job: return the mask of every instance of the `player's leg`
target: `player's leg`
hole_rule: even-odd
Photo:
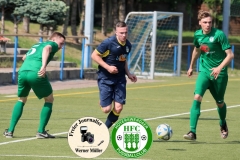
[[[104,113],[109,113],[107,118],[105,124],[109,129],[116,120],[116,116],[113,112],[112,109],[112,103],[114,99],[114,92],[116,80],[114,79],[100,79],[102,78],[98,79],[99,94],[100,98],[100,105]],[[115,105],[115,101],[113,104],[114,105]]]
[[[220,131],[221,136],[223,139],[227,138],[228,134],[228,129],[226,121],[226,117],[227,111],[226,103],[224,101],[224,97],[228,81],[228,76],[222,77],[224,76],[219,76],[217,79],[212,82],[214,84],[212,85],[211,86],[210,91],[216,102],[217,106],[217,108],[220,120],[219,119]]]
[[[194,96],[194,98],[191,109],[190,110],[190,132],[189,132],[185,135],[184,136],[185,139],[191,140],[195,140],[196,138],[196,131],[198,120],[199,119],[201,106],[202,98],[205,92],[209,86],[209,79],[205,72],[200,72],[196,81]]]
[[[27,71],[23,71],[18,73],[18,95],[19,99],[15,104],[13,108],[12,114],[10,122],[10,124],[9,128],[5,130],[4,134],[7,138],[11,138],[13,137],[13,133],[18,122],[21,116],[22,116],[23,108],[27,100],[27,96],[28,96],[31,89],[30,85],[27,82],[27,76],[28,72]]]
[[[114,102],[114,106],[110,113],[108,115],[107,119],[105,123],[108,128],[110,128],[118,119],[121,111],[123,107],[123,105],[119,103],[114,101],[113,104]]]
[[[43,78],[36,77],[34,78],[35,75],[32,75],[31,86],[34,92],[39,99],[45,98],[44,99],[45,102],[44,102],[40,115],[40,120],[37,134],[37,138],[55,138],[55,137],[47,133],[47,132],[45,129],[48,123],[52,113],[52,108],[54,99],[53,96],[53,92],[52,87],[47,77]]]
[[[107,113],[109,113],[110,112],[112,108],[112,104],[114,95],[113,90],[114,81],[108,79],[104,79],[100,78],[99,80],[98,78],[98,82],[99,94],[100,102],[99,102],[102,112]]]
[[[112,110],[109,114],[107,118],[106,124],[108,127],[109,128],[117,121],[123,108],[124,103],[125,105],[126,95],[126,81],[125,77],[123,78],[122,78],[117,81],[116,82],[114,90],[114,106]]]

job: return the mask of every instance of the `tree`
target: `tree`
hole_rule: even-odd
[[[126,0],[119,0],[119,19],[120,21],[124,21],[125,20],[125,16],[126,12],[125,14],[126,11],[125,6],[126,8],[125,1]]]
[[[106,20],[107,16],[107,7],[106,0],[102,0],[102,30],[101,30],[103,35],[106,36],[107,34],[107,30],[106,27],[107,29],[106,23],[107,25],[107,18]]]
[[[0,6],[2,11],[1,18],[1,34],[4,34],[5,26],[4,18],[5,20],[5,13],[4,15],[5,11],[5,7],[7,4],[7,0],[0,0]]]
[[[72,2],[71,9],[72,7],[71,16],[71,29],[72,35],[77,36],[77,20],[76,22],[77,14],[77,10],[78,4],[77,2],[79,1],[75,0],[72,0]],[[75,42],[78,43],[78,38],[74,38]]]
[[[18,31],[18,24],[23,18],[23,25],[25,33],[29,33],[29,22],[30,20],[29,15],[29,11],[27,7],[26,9],[26,5],[29,3],[33,4],[31,0],[10,0],[11,3],[14,4],[15,8],[13,12],[14,20],[14,24],[16,28],[15,29],[15,33],[19,32]]]
[[[207,4],[210,11],[213,17],[213,27],[217,27],[222,25],[219,23],[221,23],[223,19],[222,12],[222,8],[223,0],[204,0],[204,3]]]
[[[134,0],[128,0],[127,3],[127,12],[135,11],[134,10]]]
[[[108,6],[108,10],[107,8],[108,12],[106,13],[108,13],[107,18],[108,16],[107,20],[108,20],[107,24],[107,28],[112,28],[113,24],[113,17],[111,16],[113,16],[111,12],[110,12],[112,9],[112,0],[108,0],[108,4],[107,2]]]
[[[67,30],[69,22],[69,16],[70,10],[69,8],[66,12],[66,16],[64,21],[65,21],[63,25],[62,35],[63,33],[63,35],[67,35]],[[70,0],[64,0],[64,2],[65,2],[67,7],[71,6],[70,5]]]
[[[57,25],[63,24],[65,15],[68,8],[63,1],[55,1],[37,0],[39,1],[33,0],[9,0],[11,4],[14,4],[15,8],[13,12],[14,23],[15,27],[14,28],[16,35],[18,31],[18,26],[17,28],[18,23],[22,20],[22,17],[26,17],[30,19],[31,21],[36,22],[40,24],[40,30],[39,34],[42,35],[43,33],[43,27],[46,26],[48,30],[50,30],[49,34],[51,34],[51,33]]]
[[[80,9],[81,7],[80,12],[81,12],[80,15],[80,23],[79,28],[79,32],[82,36],[84,33],[84,28],[85,14],[85,10],[86,0],[81,0],[83,1],[80,0]]]
[[[60,1],[45,1],[40,3],[42,7],[41,12],[38,16],[36,20],[40,25],[40,31],[42,30],[45,25],[49,31],[48,34],[51,35],[53,31],[57,26],[57,25],[61,25],[64,23],[64,19],[66,15],[66,12],[68,8],[64,2]],[[33,2],[36,3],[35,5],[39,4],[39,2]],[[31,20],[31,15],[30,18]],[[33,9],[32,11],[34,11]]]
[[[113,23],[113,32],[115,32],[115,26],[118,21],[118,1],[117,0],[113,0],[112,3],[113,4],[112,7]]]

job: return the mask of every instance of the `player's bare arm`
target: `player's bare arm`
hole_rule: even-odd
[[[128,77],[132,82],[136,82],[137,81],[137,77],[133,74],[130,73],[128,67],[128,65],[126,64],[128,64],[126,60],[125,62],[125,72]]]
[[[109,73],[114,74],[118,73],[118,71],[117,67],[108,65],[107,63],[103,61],[101,55],[99,55],[99,53],[95,50],[94,50],[91,56],[92,59],[98,64],[107,70]]]
[[[200,54],[200,49],[195,47],[194,48],[194,49],[192,53],[192,57],[191,61],[190,66],[187,72],[188,77],[192,76],[193,71],[193,67]]]
[[[231,49],[227,49],[226,51],[225,49],[226,57],[223,61],[218,67],[210,69],[212,70],[211,75],[215,77],[213,78],[217,79],[218,76],[222,69],[223,68],[229,64],[234,57],[234,55]]]
[[[38,72],[38,76],[43,77],[45,76],[47,63],[48,58],[50,53],[52,49],[53,48],[49,45],[45,46],[47,47],[44,47],[42,54],[42,66],[40,70]]]

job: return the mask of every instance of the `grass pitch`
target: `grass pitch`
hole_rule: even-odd
[[[148,159],[157,160],[161,159],[168,160],[196,160],[209,159],[213,160],[226,159],[236,160],[240,159],[240,132],[239,123],[240,103],[239,99],[240,81],[238,77],[233,78],[229,77],[229,82],[225,97],[228,108],[227,113],[227,120],[229,131],[229,137],[225,140],[220,138],[218,116],[215,103],[208,90],[203,99],[201,107],[201,115],[198,123],[197,132],[197,141],[193,142],[183,139],[183,135],[189,131],[189,111],[192,103],[194,88],[196,77],[191,78],[183,77],[158,77],[159,81],[146,83],[129,83],[127,87],[127,101],[120,118],[128,116],[134,116],[145,119],[152,129],[154,140],[149,151],[138,159]],[[107,115],[101,112],[98,105],[99,99],[98,90],[96,86],[89,88],[54,91],[55,99],[52,116],[46,128],[52,134],[56,135],[56,139],[35,139],[35,137],[39,122],[39,115],[43,104],[43,100],[39,100],[31,93],[27,103],[24,107],[24,112],[15,130],[14,139],[7,139],[1,135],[0,140],[0,159],[22,160],[43,159],[60,160],[80,158],[70,149],[67,139],[67,133],[73,122],[80,118],[88,116],[95,117],[105,122]],[[8,127],[13,106],[18,98],[7,98],[6,95],[0,95],[0,128],[2,132]],[[158,141],[155,134],[156,127],[162,123],[167,123],[173,128],[173,137],[168,141]],[[106,151],[95,159],[104,159],[108,160],[123,159],[113,148],[111,141]]]

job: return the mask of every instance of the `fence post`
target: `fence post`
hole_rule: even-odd
[[[130,63],[131,51],[128,55],[128,62],[127,60],[128,64],[128,69],[130,69]]]
[[[234,67],[234,57],[231,62],[231,68],[233,71]],[[232,52],[234,53],[235,46],[233,44],[232,47]]]
[[[190,65],[191,51],[191,47],[192,46],[188,45],[188,53],[187,66],[187,70],[188,70]]]
[[[88,44],[87,51],[88,49],[87,54],[87,68],[90,68],[91,56],[92,47],[89,45]]]
[[[43,41],[43,37],[40,37],[39,40],[40,43],[44,42]]]
[[[145,68],[145,46],[143,46],[142,49],[142,72],[144,72]]]
[[[174,69],[173,67],[174,73],[176,73],[177,61],[177,46],[174,46]]]
[[[65,42],[62,48],[62,53],[61,60],[61,64],[60,77],[61,82],[63,79],[63,72],[64,62],[65,56],[64,58],[65,54]]]
[[[18,36],[15,36],[14,52],[14,54],[13,66],[12,79],[12,83],[15,84],[16,84],[16,72],[17,60],[17,56],[18,52],[17,54],[18,50],[17,52],[18,44]]]
[[[85,38],[82,38],[82,50],[81,63],[80,75],[80,79],[83,79],[83,77],[84,71],[83,73],[84,65],[84,54],[85,50],[84,52],[85,44]]]

